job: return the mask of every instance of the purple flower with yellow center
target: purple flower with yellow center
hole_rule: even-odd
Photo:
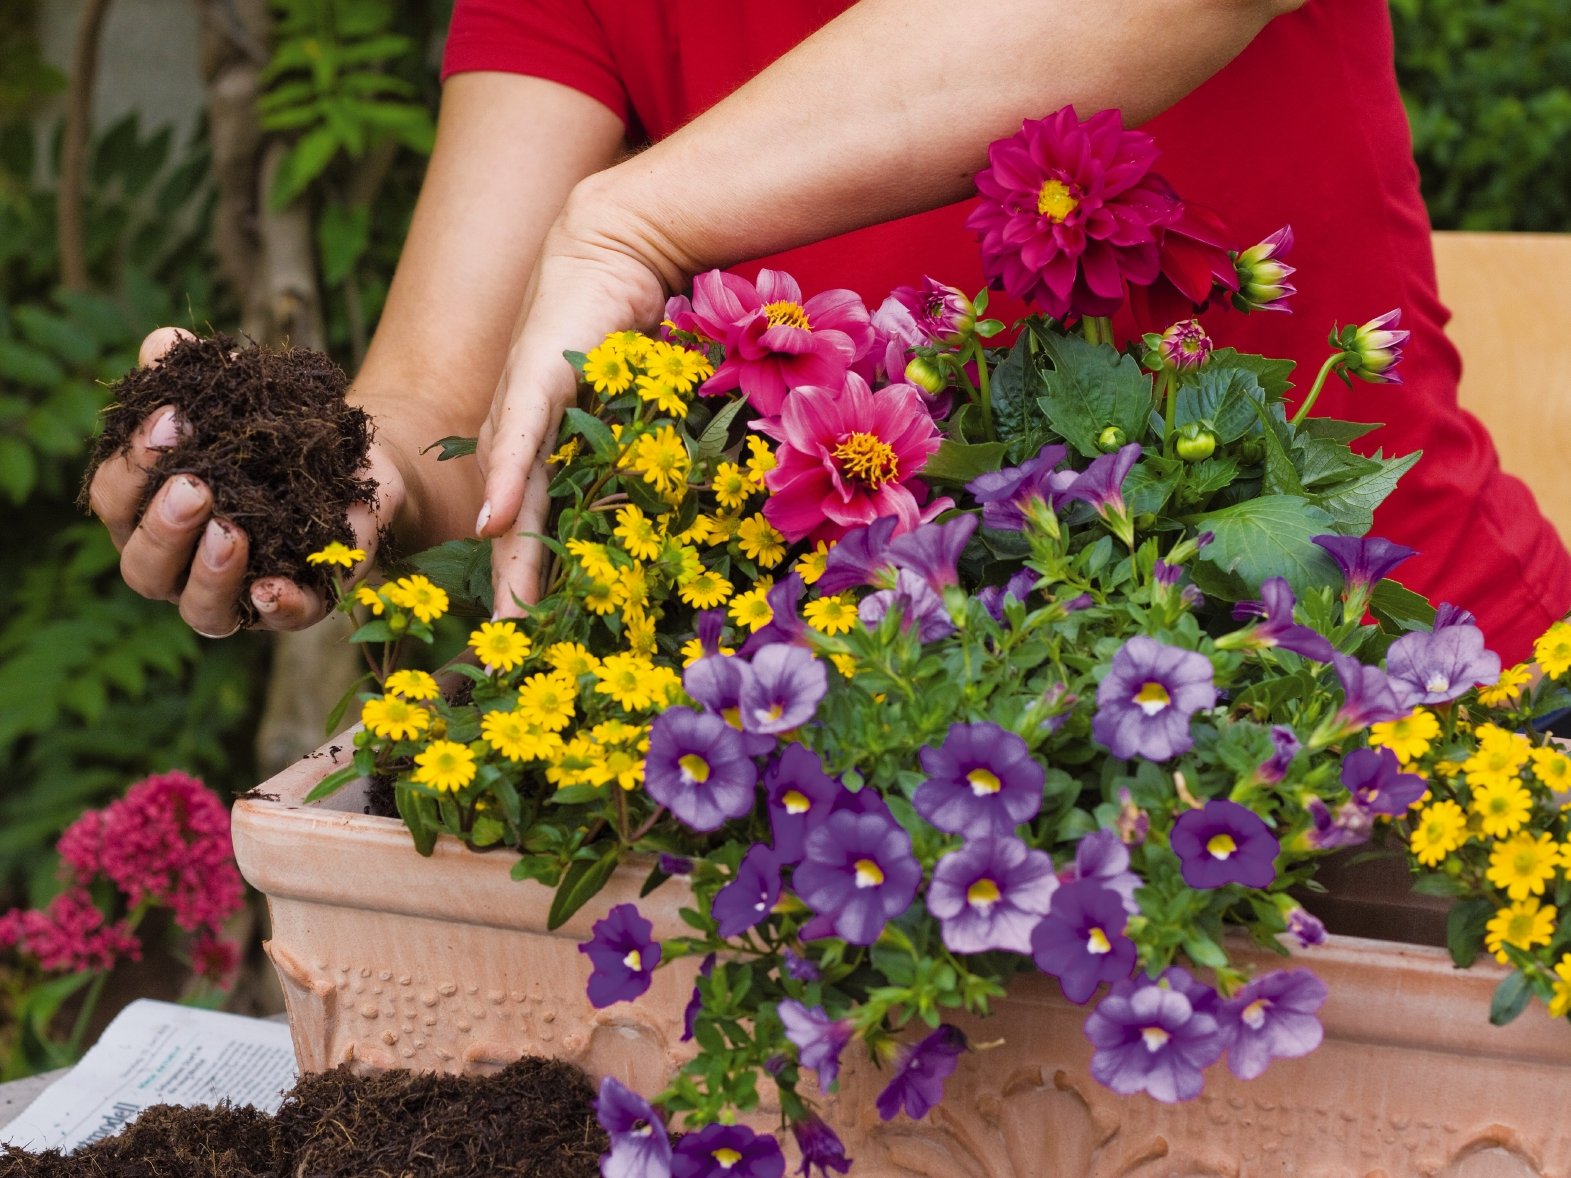
[[[1059,885],[1051,858],[1014,837],[979,837],[942,856],[935,866],[925,899],[929,912],[940,920],[944,944],[954,953],[977,953],[995,950],[1031,953],[1032,930],[1049,910]]]
[[[1213,343],[1197,319],[1192,318],[1172,324],[1160,334],[1157,350],[1164,367],[1179,370],[1194,370],[1203,366],[1213,350]]]
[[[1294,906],[1286,915],[1287,932],[1298,940],[1300,947],[1307,948],[1314,947],[1324,944],[1327,934],[1324,922],[1300,906]]]
[[[801,647],[781,644],[764,648],[753,656],[742,684],[739,700],[739,712],[743,730],[772,736],[792,730],[811,720],[827,689],[827,672],[823,664],[808,650]]]
[[[742,656],[751,656],[765,648],[777,644],[793,644],[805,647],[809,645],[807,637],[809,628],[800,615],[800,603],[805,591],[805,584],[800,574],[793,572],[771,586],[764,597],[771,610],[771,620],[751,633],[739,651]]]
[[[601,1178],[668,1178],[672,1159],[672,1147],[662,1120],[650,1104],[608,1075],[602,1080],[595,1106],[596,1119],[609,1136],[610,1149],[600,1156]]]
[[[826,819],[832,811],[838,798],[846,792],[841,784],[827,775],[817,754],[800,744],[792,744],[785,749],[766,771],[764,778],[774,851],[778,862],[783,866],[796,864],[802,858],[806,834]]]
[[[1416,550],[1379,537],[1352,537],[1327,534],[1313,537],[1311,541],[1327,552],[1338,566],[1344,577],[1344,601],[1355,602],[1360,613],[1373,585],[1386,578],[1394,569],[1415,554]]]
[[[1311,743],[1320,745],[1352,733],[1362,731],[1371,725],[1401,719],[1411,710],[1402,702],[1387,675],[1378,668],[1363,664],[1351,656],[1336,652],[1331,661],[1344,692],[1344,701],[1336,714],[1319,729]]]
[[[1203,1071],[1220,1057],[1224,1038],[1214,1015],[1197,1009],[1191,996],[1166,976],[1157,981],[1143,977],[1117,982],[1087,1019],[1084,1032],[1095,1048],[1091,1064],[1092,1077],[1122,1096],[1144,1091],[1160,1102],[1171,1103],[1193,1099],[1203,1088]]]
[[[938,1028],[904,1054],[890,1081],[876,1099],[876,1107],[882,1120],[891,1120],[903,1109],[911,1119],[918,1120],[943,1099],[944,1082],[954,1071],[962,1054],[969,1049],[964,1034],[951,1024],[941,1024]]]
[[[1340,780],[1357,805],[1368,812],[1393,816],[1402,814],[1427,793],[1427,782],[1421,776],[1402,772],[1400,761],[1391,749],[1382,747],[1377,749],[1357,749],[1347,754],[1341,765]]]
[[[703,707],[706,713],[719,717],[734,731],[742,731],[741,706],[742,692],[750,677],[751,670],[746,660],[734,655],[711,654],[698,659],[687,668],[683,676],[683,686],[686,693]],[[772,750],[778,742],[772,735],[748,732],[742,734],[742,744],[747,756],[761,756]]]
[[[829,550],[823,571],[814,587],[820,595],[832,595],[850,588],[878,583],[892,565],[886,551],[899,520],[894,516],[881,516],[869,524],[851,529]]]
[[[1262,1075],[1273,1058],[1300,1058],[1315,1050],[1323,1039],[1323,1029],[1317,1014],[1328,994],[1326,985],[1307,969],[1276,970],[1251,980],[1231,998],[1222,1003],[1217,1017],[1226,1042],[1228,1067],[1239,1079],[1250,1080]]]
[[[1393,372],[1401,359],[1401,348],[1411,333],[1397,328],[1401,315],[1400,309],[1394,309],[1359,326],[1332,333],[1331,346],[1343,348],[1342,370],[1370,382],[1401,383],[1401,377]]]
[[[777,1011],[787,1039],[798,1048],[798,1059],[802,1066],[816,1071],[820,1092],[828,1092],[837,1080],[840,1056],[854,1033],[849,1020],[830,1018],[820,1006],[809,1007],[793,999],[785,999],[778,1004]]]
[[[1042,765],[1033,758],[1024,740],[991,722],[952,725],[941,747],[923,748],[918,756],[927,778],[911,798],[918,813],[939,829],[968,839],[1012,835],[1019,824],[1031,820],[1040,810],[1045,774]]]
[[[838,1174],[849,1172],[852,1160],[845,1153],[844,1145],[831,1128],[819,1117],[811,1113],[804,1119],[792,1122],[791,1129],[802,1158],[802,1167],[797,1173],[807,1178],[811,1178],[812,1170],[817,1167],[822,1178],[827,1178],[831,1170]]]
[[[1255,780],[1262,784],[1277,784],[1284,778],[1290,764],[1303,746],[1292,729],[1284,725],[1273,725],[1269,733],[1274,747],[1273,754],[1256,769]]]
[[[1078,1005],[1087,1001],[1101,983],[1121,981],[1128,978],[1136,960],[1136,946],[1124,933],[1129,916],[1121,896],[1091,879],[1065,883],[1053,896],[1049,912],[1030,934],[1030,952],[1039,969],[1058,978],[1065,997]]]
[[[756,843],[745,855],[732,879],[717,892],[712,902],[711,915],[716,922],[719,936],[726,939],[738,936],[762,922],[773,909],[781,890],[780,866],[772,849]]]
[[[1053,484],[1052,477],[1068,451],[1062,444],[1044,445],[1036,456],[1016,467],[983,473],[967,484],[967,489],[983,508],[982,521],[987,528],[1003,531],[1024,531],[1027,524],[1027,514],[1033,503],[1046,504],[1056,509],[1060,505],[1062,490]]]
[[[1296,599],[1287,580],[1281,577],[1271,577],[1261,584],[1261,601],[1238,602],[1233,609],[1234,620],[1262,619],[1238,634],[1226,636],[1218,641],[1218,646],[1224,648],[1239,646],[1252,649],[1278,647],[1321,662],[1329,662],[1335,650],[1329,640],[1311,628],[1292,621]]]
[[[1174,823],[1170,837],[1171,848],[1180,859],[1182,876],[1187,884],[1198,889],[1216,888],[1232,883],[1257,888],[1267,888],[1276,877],[1274,861],[1280,850],[1279,842],[1263,819],[1245,806],[1223,799],[1210,799],[1201,809],[1185,811]]]
[[[937,593],[958,582],[958,563],[963,550],[978,526],[977,516],[968,514],[958,516],[949,522],[924,524],[892,540],[887,549],[887,555],[897,567],[917,574]]]
[[[864,625],[871,629],[877,626],[892,608],[900,617],[902,630],[916,629],[923,644],[951,635],[954,628],[943,599],[918,574],[902,568],[897,574],[895,588],[879,590],[862,599],[858,607],[858,614]]]
[[[593,1007],[602,1008],[621,1001],[630,1001],[642,995],[649,987],[654,969],[661,959],[661,947],[652,937],[653,924],[641,916],[633,904],[625,903],[613,907],[604,918],[592,924],[592,940],[579,945],[579,951],[590,958],[593,969],[587,985],[587,995]]]
[[[645,762],[645,785],[647,793],[693,831],[715,831],[727,821],[743,817],[752,811],[757,770],[740,734],[720,717],[678,706],[666,709],[652,724]]]
[[[1387,650],[1386,671],[1394,687],[1409,707],[1449,702],[1464,694],[1474,686],[1491,686],[1499,680],[1502,662],[1497,654],[1485,649],[1483,632],[1475,625],[1452,622],[1431,632],[1412,631],[1397,639]]]
[[[848,942],[864,946],[874,944],[886,923],[904,913],[915,897],[922,875],[922,865],[913,857],[910,836],[887,814],[836,812],[806,836],[803,861],[794,869],[793,888],[805,903],[824,918],[835,935]]]
[[[894,289],[890,295],[909,312],[918,329],[927,342],[947,347],[961,343],[970,332],[976,321],[976,309],[971,300],[961,291],[924,275],[919,287],[903,286]]]
[[[1239,289],[1232,297],[1233,307],[1244,312],[1259,310],[1291,312],[1285,301],[1296,292],[1296,288],[1285,280],[1295,272],[1294,267],[1285,264],[1281,259],[1293,246],[1291,226],[1284,226],[1257,244],[1239,253],[1234,260]]]
[[[670,1173],[671,1178],[782,1178],[785,1163],[779,1144],[773,1136],[756,1133],[746,1126],[712,1123],[680,1139],[674,1148]]]
[[[1091,832],[1080,839],[1076,846],[1075,859],[1065,881],[1090,881],[1118,895],[1127,913],[1133,915],[1140,911],[1134,895],[1144,881],[1129,869],[1130,859],[1128,848],[1117,831],[1104,829]],[[1121,793],[1121,801],[1131,804],[1126,791]]]
[[[1065,498],[1084,502],[1091,506],[1113,532],[1129,546],[1133,545],[1133,532],[1122,490],[1124,480],[1142,454],[1140,443],[1128,443],[1112,454],[1104,454],[1093,460],[1081,474],[1064,491]]]
[[[1195,712],[1212,707],[1216,701],[1212,664],[1206,656],[1140,635],[1129,639],[1113,658],[1110,668],[1098,688],[1097,711],[1093,718],[1093,737],[1119,759],[1139,757],[1161,762],[1187,752],[1193,745],[1189,722]]]

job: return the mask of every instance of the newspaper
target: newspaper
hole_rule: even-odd
[[[76,1066],[45,1090],[21,1115],[0,1131],[0,1141],[37,1152],[50,1148],[68,1151],[116,1133],[145,1108],[158,1104],[210,1106],[224,1100],[274,1113],[298,1075],[287,1024],[143,999],[126,1006]]]

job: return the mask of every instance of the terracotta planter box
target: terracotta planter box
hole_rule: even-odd
[[[936,1178],[1187,1178],[1282,1175],[1334,1178],[1571,1178],[1571,1024],[1549,1021],[1537,1005],[1504,1030],[1487,1024],[1488,1000],[1502,973],[1490,967],[1457,972],[1441,949],[1334,935],[1326,946],[1299,954],[1330,986],[1324,1046],[1305,1060],[1275,1062],[1263,1078],[1245,1084],[1217,1065],[1200,1100],[1177,1107],[1113,1095],[1090,1078],[1082,1009],[1064,1002],[1051,978],[1023,978],[990,1019],[963,1026],[976,1043],[1003,1042],[964,1058],[942,1104],[922,1122],[878,1122],[872,1101],[884,1077],[851,1053],[829,1113],[863,1178],[921,1175]],[[687,1053],[678,1036],[696,962],[660,971],[645,998],[596,1012],[583,995],[589,964],[576,947],[611,903],[635,900],[644,873],[626,872],[562,929],[544,932],[549,890],[510,878],[511,854],[477,854],[444,837],[429,860],[416,855],[400,822],[366,816],[353,786],[324,805],[302,806],[301,799],[335,762],[326,748],[278,775],[234,808],[234,847],[244,876],[268,897],[274,934],[267,947],[284,987],[296,1052],[303,1069],[320,1070],[342,1063],[461,1072],[492,1070],[525,1053],[559,1057],[653,1094]],[[662,937],[676,933],[681,892],[670,882],[638,904]]]

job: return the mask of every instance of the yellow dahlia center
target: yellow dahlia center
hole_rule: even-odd
[[[966,779],[970,786],[974,796],[980,797],[996,794],[1001,790],[1001,782],[997,775],[986,769],[981,767],[970,770],[966,775]]]
[[[1220,833],[1213,836],[1206,844],[1206,850],[1213,857],[1219,860],[1225,860],[1231,857],[1238,849],[1235,841],[1229,833]]]
[[[788,791],[782,796],[782,801],[788,814],[799,815],[807,812],[811,805],[809,799],[799,791],[793,789]]]
[[[996,883],[989,879],[984,878],[976,881],[967,888],[967,900],[971,905],[985,908],[999,901],[1001,893]]]
[[[1037,205],[1038,213],[1056,222],[1062,222],[1077,208],[1080,202],[1069,185],[1058,179],[1049,179],[1042,186],[1038,194]]]
[[[1161,683],[1154,681],[1146,681],[1131,700],[1148,716],[1153,716],[1171,704],[1171,698],[1167,690]]]
[[[1105,955],[1111,951],[1111,944],[1104,930],[1099,927],[1093,927],[1087,937],[1087,952],[1096,955]]]
[[[711,772],[710,765],[701,755],[689,753],[680,757],[678,763],[683,774],[690,780],[698,784],[706,784]]]
[[[875,490],[898,477],[899,471],[898,459],[892,447],[875,434],[855,430],[846,435],[832,453],[845,477]]]
[[[858,860],[855,864],[855,883],[857,888],[862,889],[879,886],[884,882],[885,877],[883,872],[876,862],[866,858]]]
[[[811,332],[812,326],[805,308],[793,301],[776,301],[764,305],[763,309],[770,327],[786,326]]]

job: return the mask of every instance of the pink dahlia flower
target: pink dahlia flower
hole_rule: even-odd
[[[853,527],[864,526],[885,515],[898,519],[893,535],[908,532],[954,504],[946,497],[922,505],[928,488],[915,477],[943,440],[917,389],[907,384],[892,384],[874,393],[856,373],[847,373],[842,387],[809,386],[796,389],[785,399],[778,417],[756,425],[778,441],[777,467],[765,477],[770,496],[763,509],[766,519],[789,539],[837,540]]]
[[[698,276],[694,282],[689,328],[724,345],[726,359],[701,388],[710,395],[740,389],[756,412],[768,418],[778,414],[788,391],[806,385],[838,387],[849,367],[872,347],[874,334],[866,307],[855,292],[842,289],[826,291],[804,300],[798,283],[785,272],[762,269],[756,284],[726,272],[712,271]]]
[[[1057,317],[1110,315],[1124,302],[1124,284],[1149,285],[1160,275],[1162,229],[1180,216],[1182,206],[1165,181],[1150,171],[1158,153],[1150,135],[1123,129],[1117,110],[1104,110],[1081,123],[1070,106],[1043,119],[1024,122],[1018,135],[992,143],[987,167],[974,178],[981,198],[966,224],[980,236],[984,270],[991,283]]]

